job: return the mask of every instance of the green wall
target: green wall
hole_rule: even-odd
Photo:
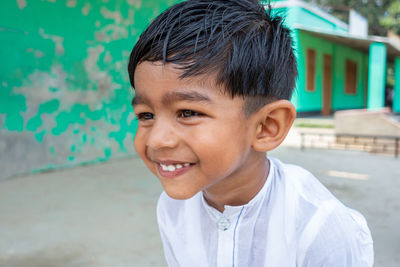
[[[126,70],[129,53],[138,37],[149,21],[166,8],[179,0],[100,0],[96,1],[84,0],[3,0],[0,12],[0,94],[0,165],[2,172],[0,178],[18,173],[101,160],[133,153],[133,139],[135,134],[136,122],[129,102],[133,95]]]
[[[365,108],[365,97],[365,83],[367,83],[367,72],[368,66],[366,62],[368,62],[368,55],[364,53],[354,49],[344,46],[335,43],[334,48],[334,71],[332,103],[333,110],[350,109]],[[347,58],[357,63],[357,73],[356,94],[353,95],[345,93],[345,65]]]
[[[337,110],[349,108],[365,108],[365,82],[367,82],[367,69],[368,55],[359,51],[316,37],[302,31],[296,30],[295,35],[299,73],[296,90],[292,100],[299,112],[319,111],[322,109],[323,75],[323,55],[328,54],[332,56],[332,109]],[[347,59],[355,61],[357,65],[357,90],[356,94],[352,95],[345,94],[344,90],[345,86],[345,65]],[[306,90],[306,63],[305,56],[308,48],[316,50],[315,85],[315,91],[311,92]]]
[[[322,39],[314,37],[301,31],[297,31],[298,54],[298,64],[299,74],[297,86],[296,90],[297,98],[295,104],[298,111],[317,111],[321,110],[322,106],[322,81],[323,55],[324,53],[332,55],[332,44]],[[308,48],[316,50],[315,83],[315,91],[310,92],[306,90],[306,61],[305,56]]]

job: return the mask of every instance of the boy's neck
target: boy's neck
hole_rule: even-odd
[[[265,183],[269,172],[270,166],[269,161],[263,152],[261,156],[251,161],[250,166],[247,166],[246,171],[239,176],[231,179],[226,179],[203,190],[203,195],[207,203],[214,208],[223,213],[225,205],[234,206],[240,206],[249,203],[257,194],[262,188]]]

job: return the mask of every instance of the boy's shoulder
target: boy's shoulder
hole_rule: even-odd
[[[270,159],[274,162],[275,172],[275,183],[284,188],[275,190],[280,194],[286,194],[282,199],[284,203],[280,208],[285,212],[284,216],[292,218],[290,221],[294,227],[291,231],[286,231],[293,234],[293,240],[296,240],[298,252],[298,262],[303,262],[304,266],[315,266],[317,257],[325,266],[371,266],[373,261],[373,254],[371,234],[366,221],[362,214],[346,206],[333,195],[312,173],[301,167],[295,165],[283,163],[277,159]],[[348,259],[347,263],[337,261],[339,260]],[[320,253],[320,256],[314,257],[316,252]]]
[[[310,172],[302,167],[296,165],[284,163],[278,159],[274,158],[270,158],[271,165],[273,166],[274,176],[275,182],[279,184],[285,188],[283,189],[293,193],[286,196],[289,198],[298,198],[317,206],[322,205],[324,202],[332,200],[338,203],[336,204],[341,204],[323,184]]]

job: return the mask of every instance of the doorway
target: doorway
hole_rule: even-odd
[[[332,56],[328,54],[324,54],[323,57],[323,80],[322,105],[322,109],[321,114],[324,115],[330,115],[332,111]]]

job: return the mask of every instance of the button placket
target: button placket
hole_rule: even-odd
[[[228,230],[231,225],[231,223],[229,219],[223,216],[221,216],[219,220],[217,222],[217,228],[222,231],[224,231]]]
[[[218,234],[218,244],[217,267],[228,267],[236,266],[237,256],[237,244],[235,244],[237,241],[237,236],[236,229],[240,223],[242,213],[245,209],[244,205],[240,210],[237,209],[228,211],[219,218],[217,222]]]
[[[218,245],[217,266],[220,267],[232,267],[232,256],[233,246],[233,231],[234,227],[232,227],[229,219],[225,217],[221,217],[218,221],[216,226],[218,230]]]

